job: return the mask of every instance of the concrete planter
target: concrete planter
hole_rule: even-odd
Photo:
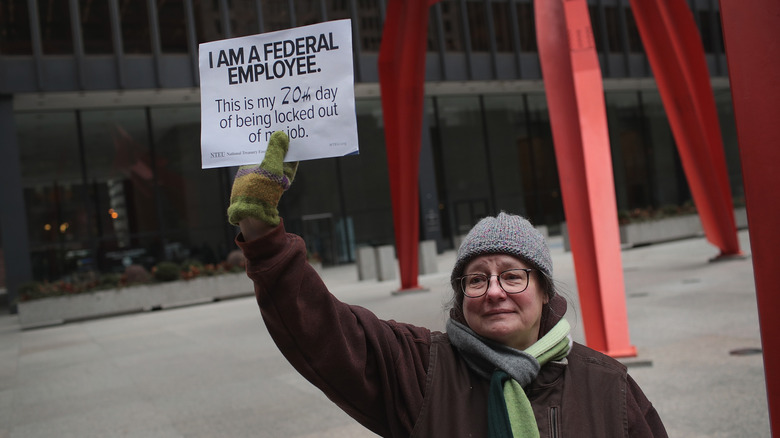
[[[18,315],[21,327],[25,329],[60,324],[67,322],[121,314],[184,306],[243,296],[253,295],[253,285],[244,272],[237,273],[148,285],[142,285],[66,296],[47,298],[18,303]]]
[[[688,215],[622,225],[620,227],[620,243],[625,246],[637,246],[699,236],[704,234],[699,215]],[[745,207],[741,207],[734,210],[736,229],[747,229],[747,219]],[[570,251],[568,231],[565,223],[561,223],[561,227],[564,243],[564,251]]]
[[[620,226],[620,239],[622,245],[635,246],[668,241],[685,238],[694,237],[701,235],[703,231],[698,215],[687,215],[683,216],[666,218],[644,222],[633,223]]]
[[[632,246],[654,243],[693,237],[702,236],[704,233],[699,216],[694,214],[683,216],[666,218],[652,221],[629,224],[620,226],[620,236],[621,244]],[[747,219],[745,207],[734,209],[735,224],[737,229],[743,229],[747,228]]]

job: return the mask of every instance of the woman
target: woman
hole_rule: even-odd
[[[286,233],[276,207],[280,197],[292,182],[298,164],[282,163],[288,147],[288,137],[279,131],[272,136],[262,165],[242,167],[236,177],[228,213],[230,222],[239,225],[242,233],[235,239],[247,258],[247,274],[254,281],[257,301],[270,334],[291,365],[347,413],[376,434],[387,437],[523,437],[527,436],[662,437],[667,435],[657,412],[619,362],[570,340],[568,323],[562,318],[567,302],[555,292],[552,281],[552,262],[544,239],[525,218],[504,214],[483,219],[472,229],[459,249],[451,278],[454,296],[446,333],[378,318],[365,308],[344,304],[331,295],[313,268],[307,264],[304,242],[297,236]]]

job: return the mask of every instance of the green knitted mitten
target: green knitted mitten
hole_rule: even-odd
[[[260,165],[251,165],[241,166],[237,172],[232,189],[228,214],[228,219],[231,224],[236,225],[244,218],[251,217],[258,219],[272,226],[278,225],[280,221],[277,208],[281,196],[290,186],[297,170],[298,163],[283,163],[289,146],[289,138],[283,131],[275,131],[269,141],[265,157]]]

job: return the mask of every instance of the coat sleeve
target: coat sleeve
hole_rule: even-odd
[[[250,242],[244,242],[241,234],[235,240],[247,258],[247,274],[253,280],[257,301],[264,321],[274,341],[287,360],[308,380],[315,385],[343,410],[373,432],[383,436],[409,436],[422,405],[430,348],[431,333],[427,329],[379,319],[367,309],[342,303],[331,294],[315,270],[307,263],[305,245],[300,237],[286,233],[282,223],[268,234]]]
[[[626,398],[629,427],[629,437],[667,438],[668,436],[662,421],[657,411],[631,376],[627,374],[627,385]]]

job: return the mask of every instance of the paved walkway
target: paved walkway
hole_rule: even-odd
[[[252,297],[204,305],[96,320],[22,332],[14,315],[0,315],[0,438],[69,437],[374,437],[333,406],[320,392],[302,379],[282,358],[269,338]],[[672,437],[770,437],[761,354],[731,354],[760,348],[751,258],[719,262],[708,262],[718,251],[699,238],[622,251],[631,340],[640,355],[626,360],[630,372],[656,406]],[[358,282],[354,264],[322,270],[323,277],[338,297],[371,309],[381,316],[442,329],[449,292],[448,277],[455,255],[449,251],[438,258],[440,273],[420,277],[430,292],[391,296],[397,282]],[[563,251],[560,240],[553,237],[551,241],[556,281],[572,303],[567,317],[573,325],[575,340],[584,341],[571,255]],[[747,232],[739,233],[744,252],[750,254]]]

